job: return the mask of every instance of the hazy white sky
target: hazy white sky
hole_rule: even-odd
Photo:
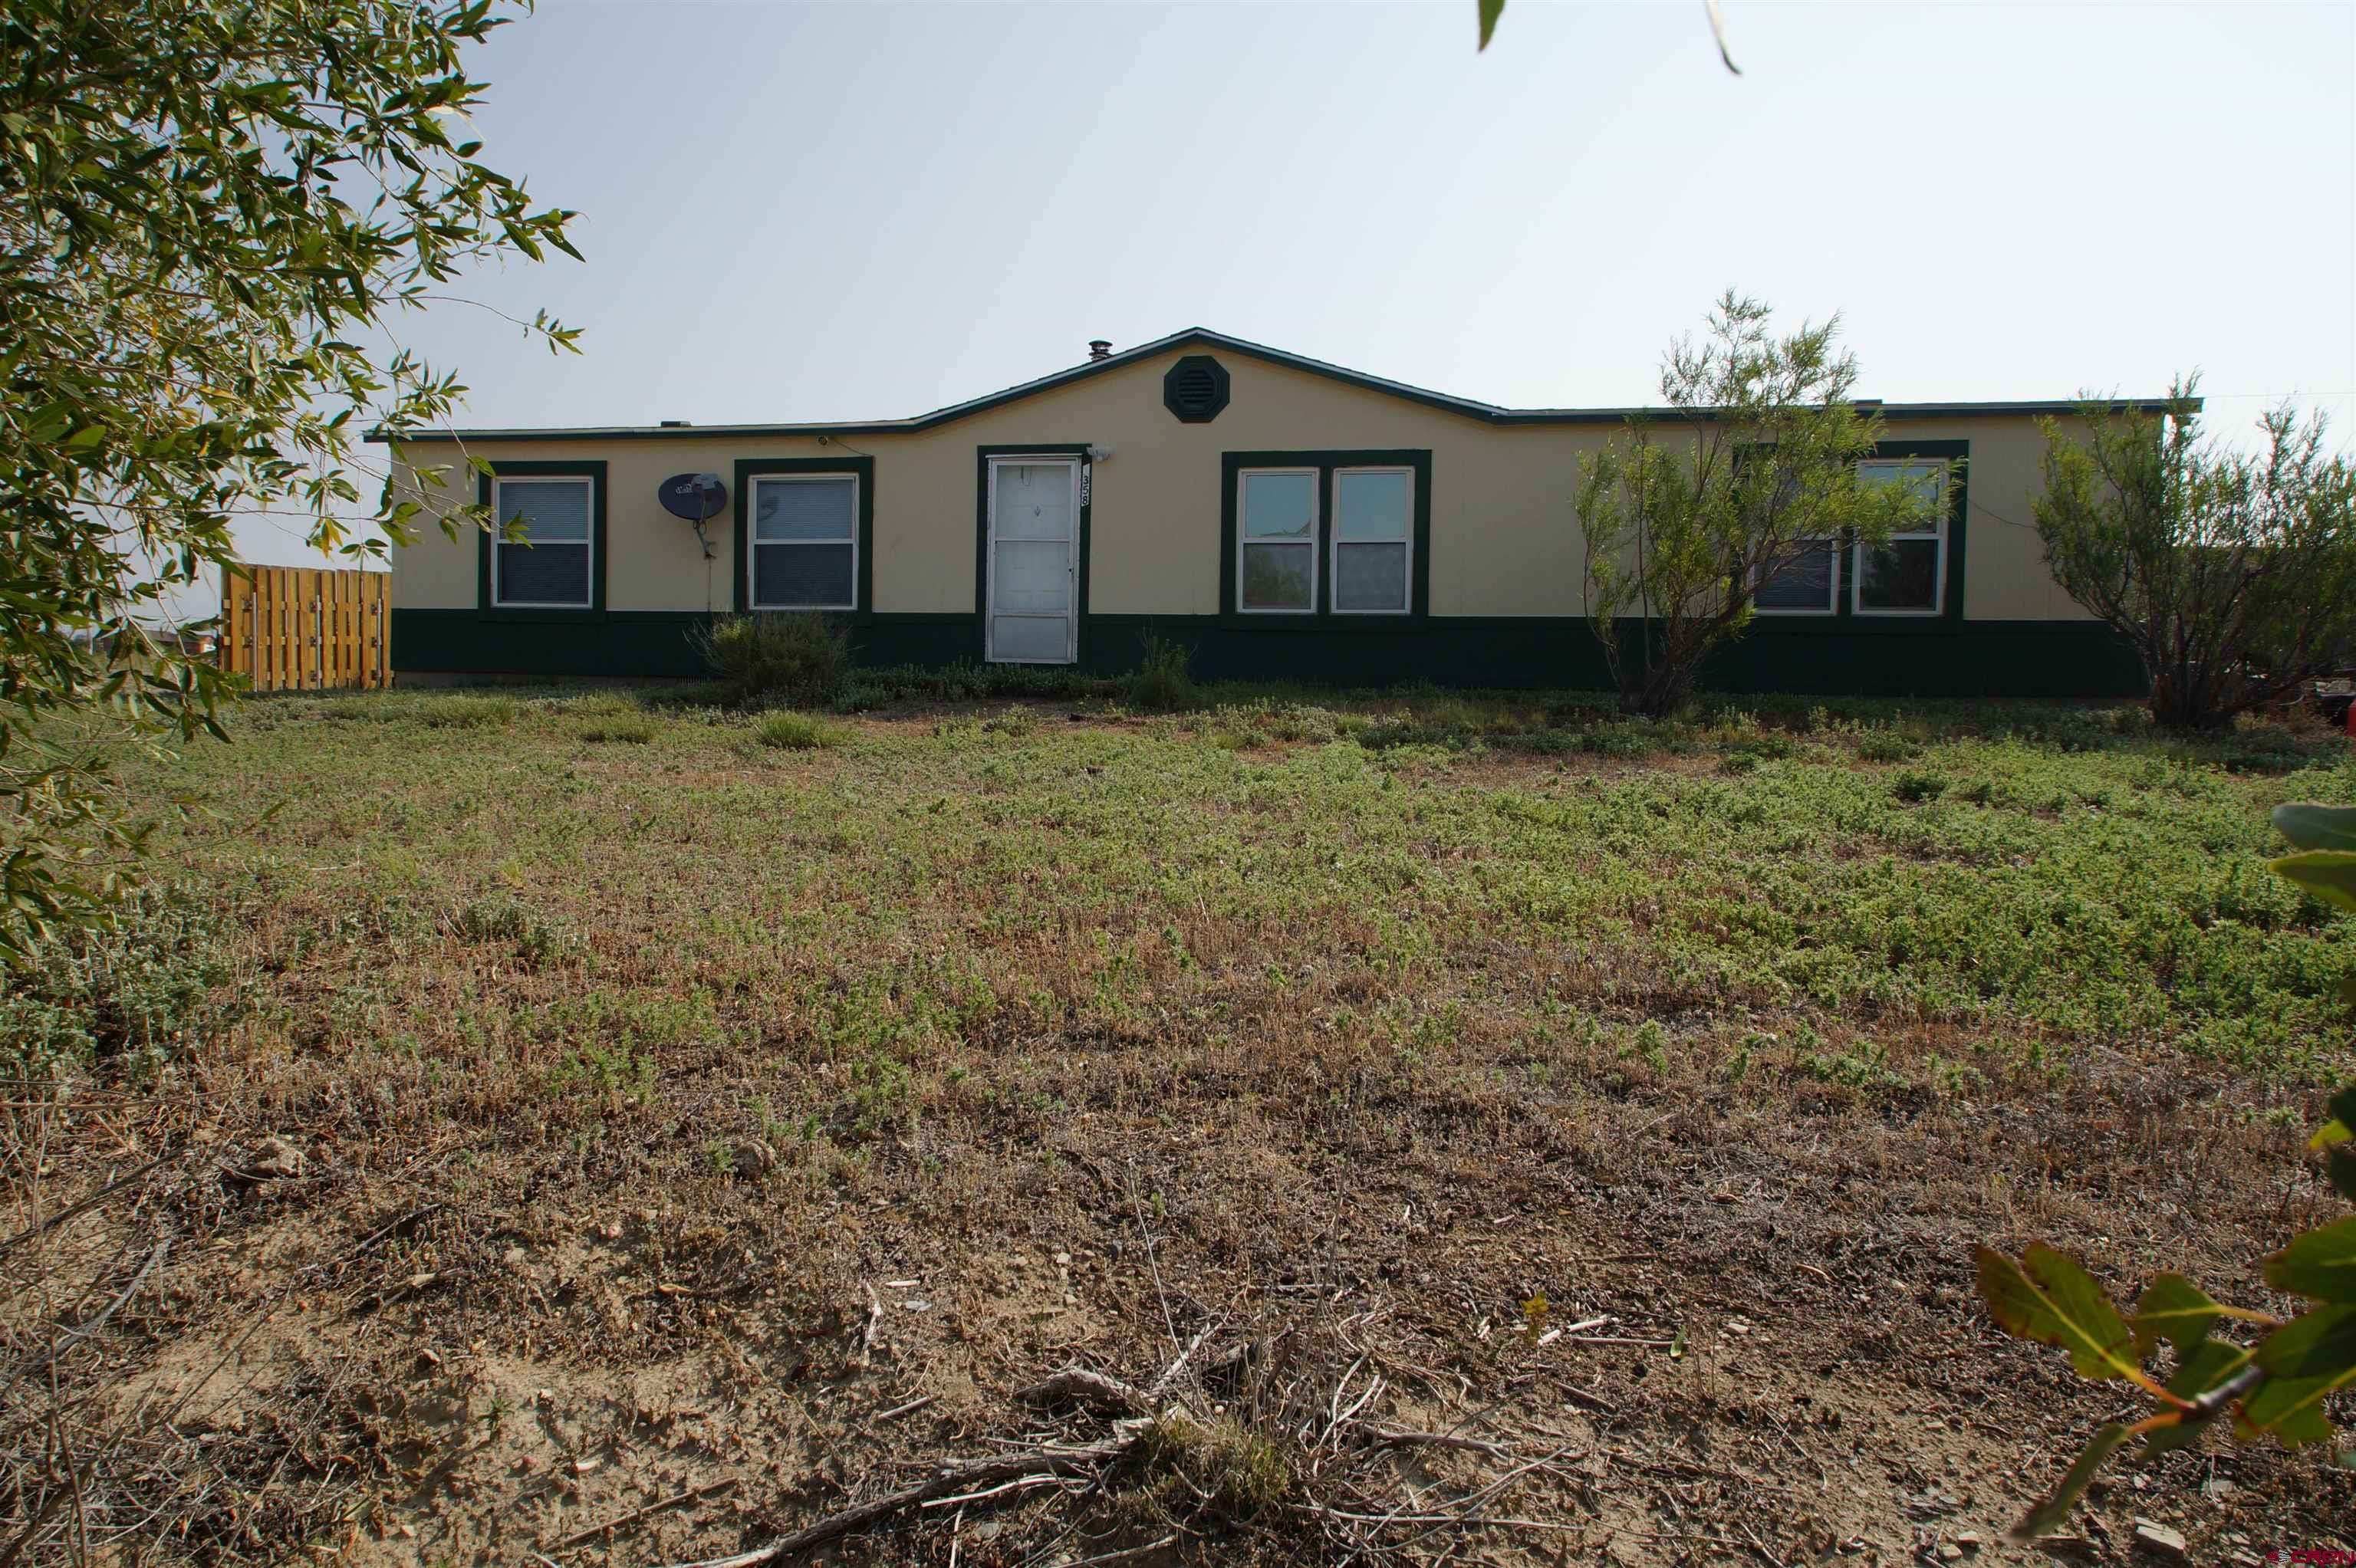
[[[1619,405],[1650,399],[1663,347],[1731,283],[1797,316],[1841,312],[1869,395],[1897,400],[2067,397],[2083,389],[2158,392],[2176,370],[2202,370],[2213,423],[2238,428],[2283,394],[2332,408],[2341,436],[2356,433],[2356,5],[1724,5],[1740,78],[1719,66],[1699,0],[1594,5],[1512,0],[1491,50],[1474,52],[1474,4],[723,3],[546,0],[484,50],[486,157],[549,202],[579,209],[583,263],[515,267],[471,280],[470,296],[527,318],[541,304],[585,331],[583,355],[553,357],[484,312],[449,305],[402,324],[402,336],[473,387],[461,423],[497,426],[908,416],[1078,362],[1095,336],[1126,346],[1198,324],[1419,385],[1511,405]],[[298,559],[257,525],[256,559]]]

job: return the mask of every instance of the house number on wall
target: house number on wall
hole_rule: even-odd
[[[1080,474],[1078,500],[1080,506],[1084,507],[1089,505],[1093,465],[1083,464]]]

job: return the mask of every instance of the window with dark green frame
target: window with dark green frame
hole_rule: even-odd
[[[1265,624],[1353,620],[1419,619],[1426,613],[1431,454],[1426,449],[1233,452],[1221,454],[1224,478],[1221,613]]]
[[[1933,505],[1935,521],[1919,528],[1899,531],[1881,546],[1869,548],[1851,540],[1826,538],[1798,541],[1782,565],[1760,580],[1751,601],[1757,613],[1772,616],[1933,617],[1947,613],[1954,544],[1952,497],[1956,461],[1946,457],[1908,452],[1902,448],[1897,453],[1859,460],[1855,468],[1862,485],[1912,485]]]
[[[857,608],[859,481],[857,474],[763,475],[753,479],[749,583],[751,608],[757,610],[850,610]]]
[[[594,548],[592,527],[594,507],[594,479],[589,475],[500,476],[492,481],[493,515],[500,529],[491,561],[492,604],[504,608],[589,608],[594,604]]]

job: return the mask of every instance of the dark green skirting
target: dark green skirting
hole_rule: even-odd
[[[1290,626],[1216,615],[1166,617],[1087,615],[1081,643],[1089,670],[1112,675],[1135,667],[1149,635],[1188,647],[1193,675],[1203,680],[1279,680],[1357,688],[1423,682],[1459,688],[1600,689],[1609,686],[1600,648],[1583,618],[1430,617],[1412,624],[1354,626],[1327,620]],[[1854,619],[1816,624],[1763,619],[1709,661],[1701,686],[1714,691],[1887,697],[2118,699],[2142,696],[2146,685],[2133,651],[2108,628],[2093,623],[2019,621],[1890,623],[1860,629]],[[680,678],[703,674],[691,635],[707,615],[667,612],[524,613],[396,609],[392,613],[392,666],[402,672]],[[853,657],[869,667],[977,663],[982,651],[979,618],[971,614],[885,614],[851,617]]]

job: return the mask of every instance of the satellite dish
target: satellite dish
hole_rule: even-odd
[[[728,489],[718,475],[711,473],[676,475],[663,481],[659,488],[659,503],[671,514],[692,522],[701,522],[716,517],[728,504]]]

